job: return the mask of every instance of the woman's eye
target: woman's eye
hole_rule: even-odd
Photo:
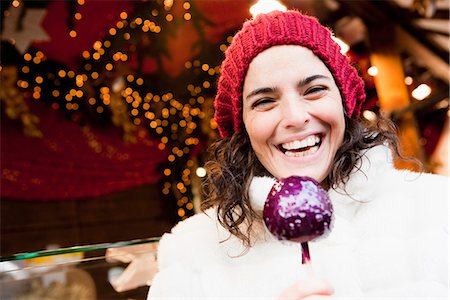
[[[323,86],[316,86],[309,88],[305,93],[306,95],[311,94],[313,94],[321,92],[328,89],[327,87]]]
[[[273,105],[274,101],[273,99],[265,98],[255,101],[252,105],[252,108],[254,108],[258,110],[264,110],[269,108]]]

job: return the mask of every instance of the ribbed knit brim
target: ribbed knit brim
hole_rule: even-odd
[[[346,114],[352,118],[358,118],[362,104],[365,99],[364,83],[354,67],[350,63],[347,57],[340,53],[340,48],[332,38],[331,32],[314,18],[295,11],[280,12],[275,11],[268,14],[260,14],[254,19],[245,22],[242,29],[235,35],[231,44],[225,53],[225,59],[221,66],[221,75],[218,81],[217,94],[215,100],[215,117],[221,138],[230,136],[242,126],[242,90],[246,74],[251,62],[258,54],[274,45],[298,45],[308,48],[324,62],[331,72],[340,91],[345,105]]]

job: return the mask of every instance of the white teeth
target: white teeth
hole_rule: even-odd
[[[315,145],[320,142],[320,137],[316,135],[312,136],[310,136],[305,139],[301,140],[296,140],[292,142],[282,144],[281,147],[286,150],[291,150],[303,148],[307,147],[311,147]]]
[[[289,157],[301,157],[305,156],[310,155],[318,151],[320,145],[321,139],[319,135],[313,135],[301,140],[297,140],[290,142],[282,144],[281,146],[285,151],[285,155]]]
[[[285,154],[286,156],[293,157],[301,157],[313,154],[314,153],[319,149],[319,146],[315,146],[305,151],[294,152],[292,151],[286,151]]]

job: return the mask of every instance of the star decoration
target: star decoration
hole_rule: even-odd
[[[41,23],[46,14],[46,9],[35,9],[27,8],[22,21],[22,29],[17,28],[17,24],[19,24],[19,19],[23,6],[17,7],[19,8],[10,7],[7,14],[5,14],[4,23],[4,28],[1,35],[1,40],[6,40],[11,42],[21,54],[25,53],[34,41],[50,41],[49,37],[42,27]]]

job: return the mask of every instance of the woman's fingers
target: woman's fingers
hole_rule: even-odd
[[[304,299],[320,299],[320,296],[327,296],[332,295],[334,291],[331,285],[325,281],[321,279],[317,278],[307,278],[309,279],[304,279],[297,282],[284,291],[279,297],[278,300],[285,299],[293,299],[297,300]]]

